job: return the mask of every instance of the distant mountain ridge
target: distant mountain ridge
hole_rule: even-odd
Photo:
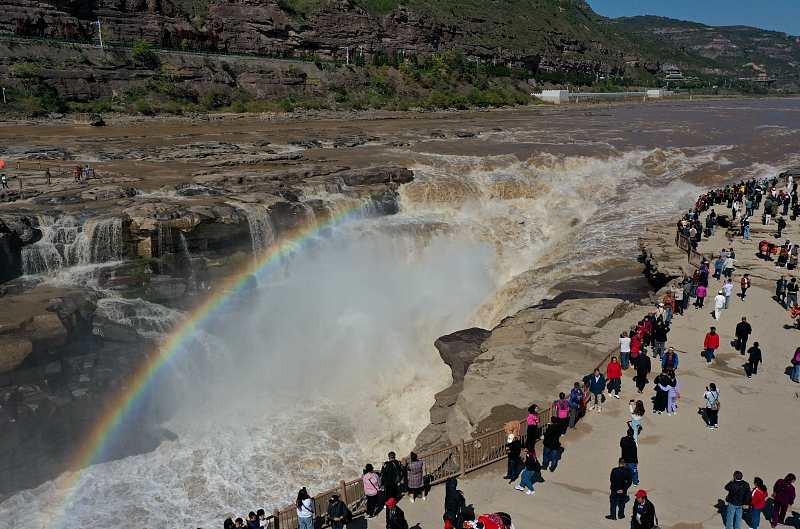
[[[782,79],[797,79],[800,66],[800,38],[785,33],[741,25],[733,26],[711,26],[700,23],[654,16],[637,16],[609,20],[609,25],[631,35],[657,39],[666,46],[672,47],[698,59],[698,66],[707,73],[730,74],[744,76],[766,75]]]
[[[682,70],[699,87],[749,91],[757,85],[762,94],[767,86],[793,90],[800,88],[800,41],[786,34],[741,26],[719,27],[658,17],[605,18],[594,12],[585,0],[91,0],[0,0],[0,77],[21,113],[61,112],[69,102],[84,103],[103,100],[109,105],[77,108],[149,112],[236,108],[234,102],[277,101],[281,108],[343,107],[348,108],[461,108],[467,105],[492,106],[530,101],[531,82],[553,86],[589,86],[612,90],[627,86],[658,86],[668,64]],[[737,78],[769,78],[770,83],[737,84]],[[98,20],[107,49],[99,51]],[[61,41],[79,41],[83,46],[66,45]]]

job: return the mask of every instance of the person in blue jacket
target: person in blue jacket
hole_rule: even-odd
[[[679,363],[679,358],[675,351],[673,347],[669,347],[666,353],[662,356],[661,363],[663,369],[672,370],[677,370]]]
[[[605,400],[604,392],[606,388],[606,379],[599,369],[595,369],[593,373],[586,376],[583,380],[585,385],[589,388],[590,398],[589,410],[593,409],[598,412],[602,411],[601,405]]]

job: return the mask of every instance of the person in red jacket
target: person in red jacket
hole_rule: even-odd
[[[620,399],[619,394],[621,389],[622,367],[616,356],[613,356],[607,365],[606,377],[608,381],[608,389],[610,394],[615,398]]]
[[[759,477],[755,477],[753,481],[753,487],[751,496],[749,516],[749,527],[752,529],[759,529],[761,518],[761,512],[765,507],[767,499],[769,495],[768,490],[762,479]]]
[[[704,341],[704,355],[707,361],[707,366],[710,366],[712,361],[715,357],[715,351],[719,348],[720,344],[719,336],[716,332],[716,328],[712,326],[710,329],[709,333],[706,334]]]
[[[641,353],[641,347],[642,343],[639,334],[633,331],[630,335],[631,336],[630,355],[630,359],[631,365],[635,368],[638,360]]]

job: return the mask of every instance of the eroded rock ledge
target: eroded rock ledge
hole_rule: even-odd
[[[435,396],[435,403],[431,410],[431,423],[417,438],[417,448],[422,451],[443,447],[474,435],[499,428],[507,421],[523,418],[530,403],[548,405],[559,392],[568,389],[615,350],[619,333],[643,317],[650,309],[651,303],[676,279],[694,271],[684,252],[675,247],[673,226],[649,228],[640,240],[640,262],[646,266],[637,268],[649,282],[652,289],[649,294],[635,290],[642,287],[633,278],[614,270],[590,278],[576,277],[553,289],[553,298],[508,317],[492,330],[468,329],[442,337],[434,343],[453,373],[453,384]]]

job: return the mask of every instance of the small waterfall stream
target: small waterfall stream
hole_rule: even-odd
[[[125,256],[122,219],[115,217],[104,219],[93,219],[81,224],[75,217],[69,216],[54,217],[43,215],[39,217],[39,227],[43,238],[34,244],[23,248],[21,256],[24,275],[53,274],[65,268],[120,260]]]
[[[268,210],[263,205],[255,204],[233,203],[231,204],[245,213],[248,223],[252,246],[253,255],[257,256],[274,243],[275,239],[275,233],[274,228],[270,219]]]

